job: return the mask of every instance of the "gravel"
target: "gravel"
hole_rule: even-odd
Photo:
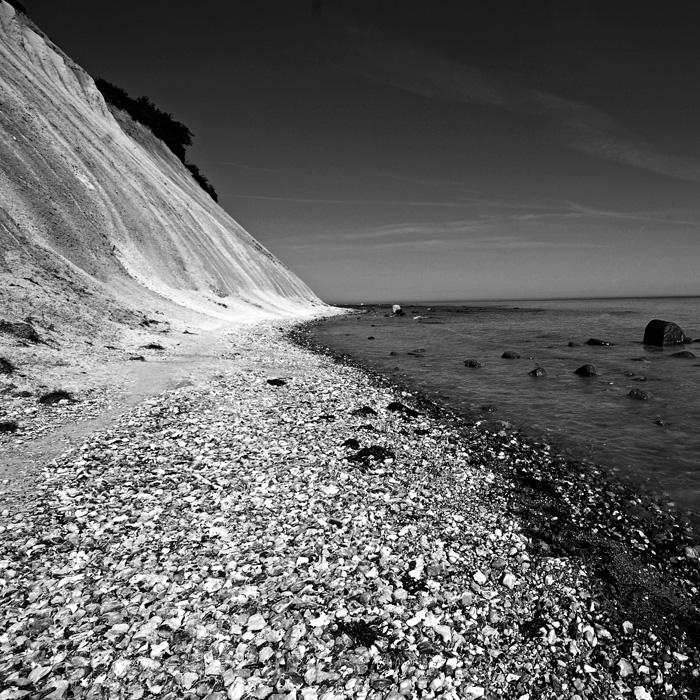
[[[230,367],[204,387],[187,386],[149,400],[47,466],[30,502],[2,513],[0,529],[0,698],[207,698],[211,700],[373,698],[506,698],[514,700],[697,697],[698,653],[681,632],[671,638],[611,612],[584,560],[543,551],[511,509],[509,470],[528,448],[496,449],[502,438],[436,419],[408,394],[379,384],[366,373],[289,344],[275,327],[261,325],[235,335]]]

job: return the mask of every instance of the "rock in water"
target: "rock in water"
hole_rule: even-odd
[[[589,338],[586,342],[586,344],[594,346],[613,346],[614,344],[612,342],[595,338]]]
[[[482,367],[482,363],[479,361],[475,359],[468,359],[464,361],[464,366],[470,368],[478,368]]]
[[[639,389],[632,389],[628,395],[629,397],[638,400],[648,400],[652,397],[650,393]]]
[[[696,359],[697,356],[693,353],[693,352],[685,350],[687,351],[680,351],[672,354],[671,356],[673,357],[685,359]]]
[[[392,307],[392,313],[395,315],[404,315],[404,313],[400,305],[396,304],[395,303]]]
[[[682,344],[690,340],[676,323],[655,319],[648,323],[645,329],[643,341],[644,345],[651,345],[661,347],[665,345]]]
[[[540,367],[537,367],[532,370],[528,372],[529,376],[538,377],[545,376],[546,372],[544,368]]]
[[[0,356],[0,374],[12,374],[15,370],[14,365],[8,360]]]
[[[500,356],[504,359],[520,359],[520,354],[514,351],[506,351]]]
[[[573,372],[580,376],[586,377],[597,376],[598,373],[594,365],[590,364],[585,364],[580,367]]]

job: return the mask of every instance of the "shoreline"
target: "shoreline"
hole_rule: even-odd
[[[407,339],[399,338],[396,345],[378,342],[383,351],[388,344],[390,359],[385,362],[375,354],[363,355],[361,347],[357,347],[357,337],[345,343],[340,336],[363,335],[362,330],[359,334],[350,326],[340,329],[347,331],[337,336],[338,343],[333,346],[335,336],[332,326],[334,319],[328,318],[332,330],[317,333],[313,343],[322,347],[328,344],[335,353],[346,354],[350,363],[384,377],[397,386],[420,395],[458,414],[468,423],[482,423],[487,429],[497,432],[503,430],[531,443],[548,445],[568,461],[604,471],[611,480],[633,485],[633,489],[647,500],[653,501],[691,524],[696,537],[700,539],[700,492],[695,499],[686,497],[684,486],[695,487],[692,483],[673,481],[673,474],[682,472],[690,467],[677,460],[668,466],[665,473],[646,470],[640,461],[645,459],[650,463],[663,458],[658,454],[638,452],[630,458],[621,446],[616,451],[591,449],[590,440],[580,440],[574,429],[548,428],[552,419],[535,415],[519,415],[517,405],[505,403],[505,407],[500,403],[505,398],[497,392],[485,395],[483,383],[477,387],[477,396],[467,405],[469,398],[441,380],[438,373],[433,383],[422,381],[423,376],[414,369],[418,360],[436,363],[435,348],[431,348],[426,356],[424,349],[410,350],[400,344]],[[360,318],[366,313],[372,323],[357,324],[358,329],[364,324],[363,331],[374,332],[375,326],[384,321],[379,315],[391,315],[389,307],[351,306],[351,310]],[[620,371],[620,377],[613,376],[608,380],[611,369],[602,369],[602,383],[622,386],[632,373]],[[673,422],[673,416],[665,416],[663,404],[653,423],[665,430],[678,428]],[[572,367],[599,359],[582,352],[579,357],[567,358]],[[652,370],[647,369],[641,377],[634,376],[620,394],[626,394],[629,386],[642,386],[637,381],[646,383],[648,373]],[[618,436],[614,433],[602,433],[602,441],[615,441]],[[683,456],[686,460],[692,460],[695,451],[688,446]],[[588,425],[584,423],[580,430],[595,433],[596,425]],[[664,438],[682,445],[682,435]],[[423,313],[426,307],[417,309],[407,306],[409,313]],[[648,384],[650,392],[656,388],[653,384],[659,377],[652,377]],[[484,308],[474,304],[467,311],[480,311]],[[413,341],[416,345],[427,343],[425,337]],[[625,434],[620,444],[624,446],[629,439],[629,434]],[[518,347],[519,351],[532,353],[537,350]],[[562,376],[561,369],[553,375],[557,382]],[[532,364],[547,363],[546,359],[534,360]],[[521,312],[533,312],[539,309],[516,309]],[[421,323],[429,324],[437,321],[425,318]],[[312,322],[313,326],[323,326],[325,321]],[[452,369],[452,379],[462,375]],[[517,386],[512,391],[522,391],[523,387]],[[572,346],[587,344],[574,342]],[[405,362],[410,355],[413,362]],[[445,360],[438,355],[437,362]],[[652,401],[642,407],[652,406]],[[485,353],[482,347],[480,357]],[[379,316],[375,322],[373,315]]]
[[[697,697],[699,653],[694,638],[678,632],[678,619],[664,634],[643,614],[637,624],[601,588],[589,563],[562,550],[557,541],[546,552],[527,531],[524,515],[513,512],[511,466],[528,475],[544,456],[470,428],[432,402],[405,395],[387,379],[300,347],[285,336],[304,324],[275,321],[223,336],[218,368],[195,381],[149,398],[45,465],[41,481],[0,527],[1,645],[6,686],[30,693],[92,698],[89,692],[140,692],[224,700],[250,697],[295,700],[435,698],[555,699]],[[419,413],[393,408],[398,400]]]
[[[510,513],[521,520],[535,550],[542,555],[575,556],[595,572],[601,592],[606,597],[609,610],[615,617],[650,621],[663,634],[687,633],[695,646],[700,648],[700,609],[690,603],[700,587],[700,542],[697,531],[685,515],[667,506],[662,498],[633,487],[610,468],[560,455],[546,442],[538,440],[515,428],[496,431],[478,425],[477,420],[421,392],[414,381],[404,383],[371,367],[355,357],[316,342],[310,337],[309,328],[325,323],[326,319],[315,319],[297,325],[287,336],[295,344],[330,358],[338,364],[356,368],[366,373],[382,386],[410,394],[412,403],[439,421],[457,428],[465,442],[486,444],[493,455],[506,455],[519,462],[516,466],[505,466],[502,459],[491,460],[490,467],[504,477]]]

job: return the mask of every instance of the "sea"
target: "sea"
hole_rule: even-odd
[[[517,431],[533,441],[546,442],[568,458],[602,466],[621,479],[697,519],[700,508],[700,343],[660,348],[642,345],[643,332],[650,319],[661,319],[678,323],[688,337],[700,339],[700,297],[477,302],[448,302],[402,305],[403,316],[392,315],[391,305],[370,305],[354,309],[352,314],[332,318],[312,328],[312,339],[453,409],[487,429]],[[599,376],[583,378],[573,372],[583,364],[594,364]],[[636,388],[647,393],[648,400],[632,399],[628,393]],[[587,345],[589,337],[611,342],[610,346]],[[672,356],[680,350],[690,350],[698,359]],[[520,360],[501,357],[506,350],[520,354]],[[538,366],[547,373],[537,378],[528,374]],[[477,360],[482,367],[466,368],[467,359]]]

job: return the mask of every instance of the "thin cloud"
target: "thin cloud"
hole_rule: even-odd
[[[654,212],[623,212],[619,211],[603,210],[582,205],[571,201],[569,205],[573,213],[585,217],[615,219],[659,223],[676,226],[697,226],[699,222],[686,219],[681,219],[673,217],[669,211],[665,215]]]
[[[309,204],[352,205],[375,206],[418,207],[431,207],[464,208],[485,204],[484,200],[456,200],[452,201],[444,200],[384,200],[350,199],[270,196],[264,195],[238,194],[234,193],[230,196],[242,199],[273,201],[294,203]]]
[[[630,133],[614,121],[610,115],[593,107],[537,90],[524,90],[472,66],[442,56],[433,50],[390,37],[368,28],[354,26],[344,29],[352,47],[340,60],[346,69],[374,81],[427,98],[500,108],[517,114],[540,117],[548,122],[557,139],[567,147],[590,156],[635,167],[675,179],[700,183],[700,160],[664,153]]]

